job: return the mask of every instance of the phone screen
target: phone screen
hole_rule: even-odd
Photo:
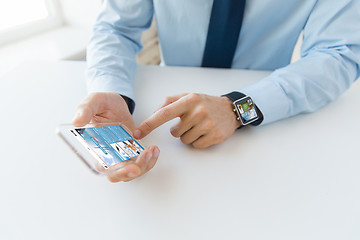
[[[71,132],[81,143],[99,162],[106,169],[116,164],[138,156],[145,148],[137,141],[120,125],[116,125],[114,126],[91,127],[89,128],[78,128],[70,129]]]

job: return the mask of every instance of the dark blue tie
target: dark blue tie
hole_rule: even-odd
[[[202,67],[231,68],[233,59],[237,45],[241,27],[245,8],[245,0],[214,0],[210,19],[208,32],[202,64]]]

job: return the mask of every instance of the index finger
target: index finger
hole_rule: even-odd
[[[140,139],[146,136],[147,135],[155,129],[165,123],[177,117],[179,117],[183,115],[187,110],[188,109],[188,105],[183,101],[181,100],[184,98],[180,98],[179,100],[168,105],[162,108],[157,111],[142,123],[138,126],[134,132],[134,137],[138,139]]]

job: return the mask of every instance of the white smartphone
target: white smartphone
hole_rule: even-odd
[[[57,133],[91,170],[97,174],[107,174],[128,164],[136,160],[136,157],[140,155],[145,148],[140,141],[134,139],[130,131],[126,127],[119,123],[105,123],[97,124],[89,124],[82,127],[78,127],[71,125],[60,125],[57,129]]]

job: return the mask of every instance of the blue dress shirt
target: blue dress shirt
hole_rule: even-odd
[[[360,0],[248,0],[238,44],[233,61],[232,68],[260,70],[275,70],[271,75],[248,87],[236,90],[251,96],[264,115],[263,125],[301,113],[311,112],[323,106],[336,98],[347,89],[360,76]],[[213,0],[106,0],[98,17],[88,49],[88,61],[87,80],[89,91],[115,91],[134,100],[133,83],[136,67],[135,57],[142,47],[140,39],[142,32],[150,26],[154,13],[156,17],[163,64],[171,66],[201,66]],[[293,49],[302,30],[304,34],[300,60],[290,64]]]

